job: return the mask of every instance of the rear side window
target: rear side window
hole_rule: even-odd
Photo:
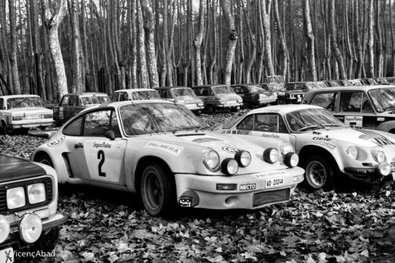
[[[81,134],[82,117],[79,117],[72,122],[67,125],[63,130],[63,134],[73,136],[80,136]]]
[[[333,92],[329,93],[317,93],[313,98],[310,103],[310,104],[320,106],[331,111],[334,111],[335,109],[335,103],[337,94],[336,92]]]
[[[340,102],[340,111],[347,112],[373,112],[373,109],[370,102],[367,97],[365,93],[361,91],[349,91],[351,92],[346,91],[348,92],[343,92],[341,93]]]

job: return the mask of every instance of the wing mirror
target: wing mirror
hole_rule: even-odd
[[[115,132],[113,130],[109,130],[105,132],[105,137],[111,140],[115,140]]]

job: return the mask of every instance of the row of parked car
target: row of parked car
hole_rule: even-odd
[[[170,213],[177,207],[220,209],[258,209],[264,206],[288,201],[297,185],[303,181],[311,189],[332,189],[345,175],[357,181],[370,182],[395,178],[395,135],[387,132],[395,132],[390,126],[395,123],[393,115],[395,96],[395,86],[377,85],[314,89],[306,94],[304,102],[317,105],[296,104],[262,107],[250,111],[213,132],[191,111],[178,103],[146,97],[133,103],[121,99],[121,92],[113,95],[115,102],[103,104],[109,98],[103,95],[69,94],[62,99],[60,107],[76,100],[82,106],[97,104],[102,105],[89,108],[73,116],[43,144],[34,151],[30,161],[0,154],[1,183],[0,192],[3,197],[0,201],[0,253],[13,255],[12,251],[27,247],[52,248],[59,231],[59,226],[65,222],[65,217],[56,212],[58,183],[85,184],[138,193],[147,212],[155,217]],[[14,108],[18,114],[5,117],[14,124],[28,127],[35,122],[40,126],[50,125],[45,111],[31,117],[32,108],[44,106],[33,94],[1,97],[2,113]],[[66,111],[58,109],[58,114],[65,118]],[[372,129],[355,129],[350,126]],[[335,112],[346,114],[343,118]]]

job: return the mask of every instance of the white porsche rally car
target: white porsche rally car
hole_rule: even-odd
[[[250,111],[243,116],[223,126],[222,133],[231,134],[244,134],[258,136],[263,139],[274,138],[280,139],[291,144],[299,155],[301,165],[306,171],[305,177],[307,185],[313,189],[333,189],[335,181],[335,175],[345,174],[356,180],[366,182],[392,175],[393,179],[395,174],[395,135],[385,132],[362,129],[354,129],[341,122],[328,111],[321,107],[309,105],[276,105]]]
[[[216,209],[230,209],[234,208],[255,209],[271,204],[288,201],[295,186],[303,180],[304,170],[297,166],[298,158],[292,146],[277,140],[269,140],[263,141],[256,138],[244,140],[232,135],[222,135],[203,131],[201,121],[188,109],[170,102],[148,101],[124,101],[85,110],[70,120],[48,141],[37,149],[32,155],[32,159],[53,166],[57,172],[60,183],[82,183],[139,193],[147,211],[154,216],[167,213],[177,204],[182,207],[194,207]]]

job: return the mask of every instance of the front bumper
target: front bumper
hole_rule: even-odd
[[[225,176],[206,176],[191,174],[176,174],[175,177],[177,189],[177,196],[178,204],[183,207],[190,207],[214,209],[258,209],[265,206],[289,201],[290,196],[297,184],[304,180],[304,170],[298,166],[294,168],[244,175],[239,175],[227,177]]]
[[[372,182],[380,180],[389,177],[393,177],[392,174],[395,174],[395,171],[392,171],[388,176],[384,176],[379,172],[377,167],[345,167],[344,169],[344,173],[350,177],[351,179],[362,182]]]
[[[10,123],[9,126],[12,129],[27,128],[44,127],[52,126],[53,125],[55,121],[51,120],[49,121],[40,121],[28,122],[24,122]]]
[[[199,105],[195,103],[193,104],[184,104],[184,106],[185,106],[190,110],[196,112],[194,111],[199,111],[203,110],[204,106],[202,106],[204,105],[200,106]]]
[[[23,241],[20,237],[19,228],[19,222],[16,224],[11,225],[10,234],[6,241],[5,241],[1,244],[0,245],[0,249],[8,248],[11,247],[15,250],[17,250],[25,248],[29,246],[32,246],[34,244],[28,244]],[[62,225],[67,222],[67,218],[66,217],[59,213],[58,213],[53,216],[48,218],[42,219],[42,231],[41,236],[40,238],[51,230]]]

